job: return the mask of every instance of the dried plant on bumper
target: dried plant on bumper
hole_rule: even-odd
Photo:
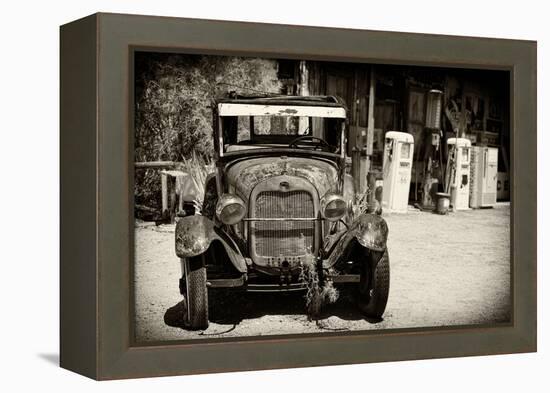
[[[311,252],[311,248],[305,246],[305,238],[301,235],[304,241],[305,257],[301,265],[301,267],[299,279],[307,285],[307,291],[305,296],[306,300],[306,309],[309,317],[313,319],[317,319],[323,305],[328,304],[335,303],[339,296],[338,290],[334,286],[332,281],[325,280],[321,286],[315,257]]]

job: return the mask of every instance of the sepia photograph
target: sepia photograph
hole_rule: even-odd
[[[511,323],[512,309],[510,243],[510,71],[361,63],[138,51],[133,52],[133,129],[134,189],[133,334],[136,343],[289,335],[330,334],[362,331],[499,325]]]

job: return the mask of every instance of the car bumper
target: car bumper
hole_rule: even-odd
[[[224,279],[209,279],[207,282],[207,287],[212,289],[223,288],[239,288],[249,292],[285,292],[298,291],[307,289],[307,284],[302,281],[297,282],[265,283],[260,283],[248,282],[243,274],[241,277]],[[360,279],[360,276],[355,274],[343,274],[341,275],[334,275],[326,276],[325,279],[331,281],[335,284],[348,284],[359,283]]]

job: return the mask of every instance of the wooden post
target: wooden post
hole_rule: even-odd
[[[466,134],[467,117],[466,110],[466,104],[465,99],[466,101],[465,86],[465,81],[463,78],[461,82],[462,86],[461,107],[461,109],[460,107],[461,113],[459,125],[459,131],[457,136],[460,138],[465,138]]]
[[[374,109],[376,89],[376,77],[374,69],[374,66],[371,66],[370,80],[369,95],[369,99],[367,131],[366,146],[366,152],[368,159],[369,164],[368,169],[370,172],[370,159],[372,155],[373,149],[374,122]]]
[[[299,95],[304,96],[308,96],[309,94],[309,75],[306,61],[303,60],[299,62],[299,75],[300,73],[299,85],[298,90],[299,88]]]
[[[370,213],[376,212],[379,204],[376,198],[375,189],[376,191],[376,176],[374,172],[370,171],[367,176],[368,182],[369,195],[368,196],[368,210],[366,210]]]
[[[362,195],[368,192],[368,185],[367,181],[368,167],[369,163],[368,161],[368,157],[366,154],[364,147],[363,146],[359,152],[359,188],[361,195]]]
[[[306,61],[303,60],[299,62],[299,79],[298,92],[300,96],[309,96],[309,77],[307,65]],[[305,133],[309,126],[309,120],[306,118],[299,118],[299,134],[302,135]],[[313,135],[313,130],[310,130],[310,135]]]
[[[360,151],[356,146],[353,146],[351,153],[352,161],[351,173],[353,180],[355,192],[355,197],[359,197],[360,183],[360,173],[359,169]]]
[[[176,201],[177,197],[176,190],[176,179],[173,175],[168,177],[169,201],[169,211],[170,223],[174,223],[175,221],[176,214],[177,210]]]
[[[374,189],[368,188],[369,184],[367,178],[371,170],[371,159],[373,152],[374,126],[374,111],[376,87],[376,78],[374,66],[371,66],[369,82],[370,82],[369,91],[368,114],[367,131],[366,138],[362,138],[364,139],[365,146],[363,146],[364,151],[363,153],[365,157],[364,162],[365,169],[364,170],[362,182],[364,183],[364,188],[369,190],[368,199],[369,205],[374,206],[375,200]]]
[[[162,172],[161,173],[161,182],[162,202],[162,217],[165,217],[165,215],[168,210],[168,178],[166,173]]]

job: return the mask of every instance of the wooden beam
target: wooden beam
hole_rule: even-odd
[[[144,211],[150,213],[158,213],[158,210],[154,208],[143,205],[137,204],[134,205],[134,206],[136,210],[139,210]]]
[[[145,168],[143,169],[154,168],[162,169],[167,168],[172,168],[176,166],[176,162],[170,161],[152,161],[148,162],[135,162],[135,168]]]

